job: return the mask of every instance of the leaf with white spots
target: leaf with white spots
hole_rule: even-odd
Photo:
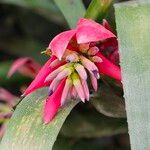
[[[42,117],[42,113],[43,103],[47,95],[47,89],[45,88],[43,89],[37,90],[37,91],[26,97],[23,100],[17,107],[13,115],[13,116],[8,124],[7,130],[2,140],[0,147],[0,149],[7,150],[30,150],[28,149],[36,150],[40,150],[42,149],[47,150],[51,150],[59,132],[66,118],[72,109],[78,102],[79,101],[73,101],[69,103],[63,108],[62,108],[53,120],[52,122],[51,122],[47,125],[43,124]]]

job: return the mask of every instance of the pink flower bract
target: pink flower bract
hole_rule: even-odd
[[[34,78],[38,72],[41,67],[36,61],[31,58],[27,57],[22,57],[24,58],[20,58],[14,61],[8,73],[8,77],[10,77],[17,71],[22,74],[26,76],[28,76],[32,78]]]

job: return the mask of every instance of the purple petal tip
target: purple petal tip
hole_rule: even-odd
[[[100,78],[99,73],[97,70],[93,70],[92,73],[94,74],[95,78],[99,79]]]
[[[48,96],[50,96],[54,93],[53,92],[50,88],[48,91]]]

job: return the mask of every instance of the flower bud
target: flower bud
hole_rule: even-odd
[[[83,56],[80,56],[81,60],[81,61],[83,65],[88,71],[93,73],[97,72],[98,73],[99,72],[97,66],[91,61]],[[95,75],[95,74],[94,73],[94,75]]]
[[[95,55],[99,52],[99,48],[95,46],[93,47],[91,47],[88,51],[88,55]]]
[[[54,79],[57,75],[59,73],[64,69],[66,65],[62,65],[64,66],[61,66],[55,70],[50,73],[46,78],[44,82],[46,82]]]
[[[72,81],[70,77],[69,76],[66,80],[66,81],[63,91],[61,98],[61,106],[64,105],[64,104],[66,100],[70,90],[72,86]]]
[[[92,85],[94,90],[97,91],[97,80],[93,74],[91,73],[90,72],[90,77]]]
[[[89,90],[86,80],[81,79],[81,81],[85,95],[86,100],[89,101]]]
[[[85,102],[85,96],[83,88],[79,77],[78,74],[74,72],[71,76],[73,83],[74,86],[80,99],[84,102]]]
[[[79,58],[77,54],[76,53],[72,53],[72,54],[67,55],[65,60],[68,62],[78,62],[79,60]]]
[[[77,63],[74,65],[76,71],[77,71],[80,77],[81,78],[85,80],[87,79],[87,74],[85,69],[81,64]]]
[[[87,44],[80,44],[79,46],[79,50],[83,53],[87,53],[87,52],[89,48],[89,43],[85,43]]]
[[[99,57],[97,56],[92,56],[94,57],[89,57],[91,58],[89,59],[95,63],[100,63],[104,61]]]
[[[50,65],[49,67],[53,68],[61,64],[63,61],[59,61],[58,59],[55,59]]]

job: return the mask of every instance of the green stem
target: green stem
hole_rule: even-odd
[[[92,1],[89,6],[85,15],[85,18],[89,18],[95,20],[102,21],[102,20],[106,15],[108,11],[112,4],[113,0],[92,0]]]

